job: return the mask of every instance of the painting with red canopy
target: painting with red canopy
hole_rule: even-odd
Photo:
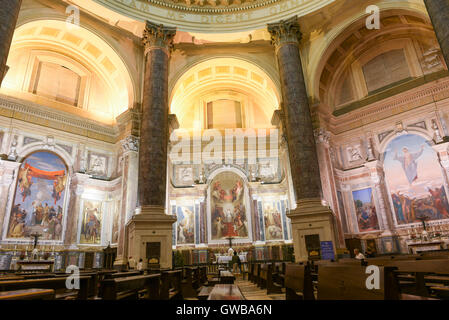
[[[245,205],[245,198],[244,181],[237,174],[230,172],[224,172],[217,175],[213,180],[211,184],[211,211],[212,233],[212,239],[217,240],[226,239],[230,237],[237,238],[248,238],[248,223]]]
[[[19,169],[15,194],[10,216],[7,234],[7,238],[23,238],[28,239],[32,233],[37,233],[42,235],[40,239],[45,240],[62,240],[64,201],[65,190],[67,182],[67,168],[62,159],[53,153],[45,151],[40,151],[32,154],[25,158]]]

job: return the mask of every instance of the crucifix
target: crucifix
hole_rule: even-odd
[[[33,246],[34,250],[37,246],[38,240],[38,238],[42,236],[41,234],[35,233],[30,235],[32,236],[31,237],[35,238],[34,239],[34,248]]]
[[[231,237],[226,238],[229,240],[229,245],[231,249],[232,247],[232,240],[235,238]]]
[[[426,216],[421,216],[416,218],[418,219],[416,220],[420,220],[422,223],[424,231],[428,231],[426,229],[426,222],[429,218]]]

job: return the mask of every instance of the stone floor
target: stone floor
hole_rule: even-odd
[[[242,280],[238,275],[235,283],[240,289],[242,293],[247,300],[285,300],[285,293],[267,295],[267,293],[266,289],[261,289],[251,282],[247,280]],[[283,289],[283,292],[285,292],[285,289]]]

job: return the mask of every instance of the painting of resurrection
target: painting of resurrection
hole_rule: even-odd
[[[357,222],[359,228],[359,232],[367,232],[372,231],[379,230],[379,224],[373,197],[373,193],[371,188],[367,188],[361,190],[353,191],[353,198],[356,211]]]
[[[194,210],[193,206],[177,206],[177,244],[194,244],[195,234],[195,223]]]
[[[244,182],[237,174],[230,172],[224,172],[217,175],[213,180],[211,184],[210,197],[210,202],[212,229],[211,235],[212,240],[216,240],[225,239],[229,237],[233,237],[248,238],[248,223],[245,205],[245,197]]]
[[[65,190],[67,182],[67,169],[65,164],[60,157],[50,152],[43,151],[34,153],[25,158],[19,169],[14,199],[11,211],[7,233],[7,238],[29,238],[31,234],[37,233],[41,235],[40,240],[62,240],[63,218],[65,195]]]
[[[417,135],[407,134],[398,137],[391,141],[386,150],[384,161],[384,168],[386,177],[394,208],[396,219],[398,224],[406,224],[419,222],[418,218],[426,216],[429,220],[435,220],[449,218],[449,207],[441,170],[437,157],[436,152],[429,146],[424,138]]]
[[[80,244],[101,244],[102,217],[102,202],[98,201],[84,200],[82,221],[80,237]]]

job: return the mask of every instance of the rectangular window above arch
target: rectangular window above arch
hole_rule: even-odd
[[[39,61],[33,83],[31,89],[33,94],[46,97],[50,99],[77,107],[79,106],[81,83],[81,76],[75,72],[64,66],[54,63],[42,61]]]
[[[207,108],[206,121],[208,129],[221,129],[228,128],[232,129],[237,128],[243,128],[242,106],[240,102],[232,100],[224,99],[212,101],[207,103]]]
[[[399,49],[395,50],[392,50],[379,55],[368,62],[362,67],[363,72],[369,95],[390,85],[412,77],[407,61],[405,53],[403,49]]]

